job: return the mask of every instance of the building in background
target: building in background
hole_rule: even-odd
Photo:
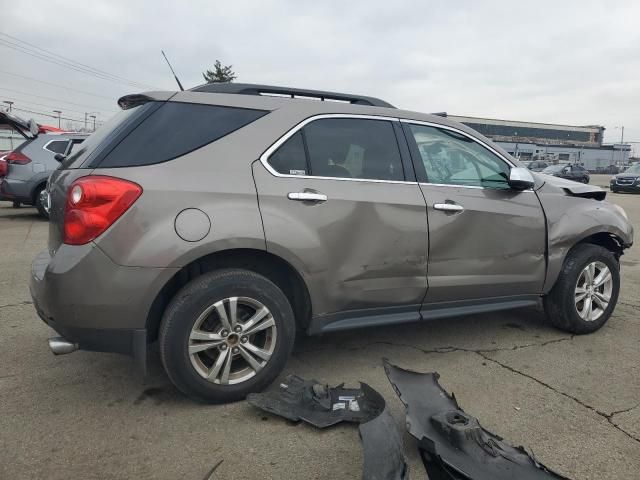
[[[628,144],[603,144],[603,136],[605,128],[601,126],[573,126],[458,116],[447,116],[476,130],[491,139],[521,161],[542,160],[548,163],[580,163],[587,169],[594,172],[607,170],[610,165],[622,166],[628,164],[632,146]]]

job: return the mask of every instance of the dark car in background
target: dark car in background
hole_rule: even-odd
[[[525,162],[525,166],[530,170],[536,172],[541,172],[545,169],[548,168],[549,164],[543,161],[535,161]]]
[[[588,184],[590,180],[590,176],[588,171],[580,165],[574,164],[558,164],[549,166],[542,171],[542,173],[578,182]]]
[[[636,164],[631,166],[624,171],[613,176],[610,181],[610,190],[615,193],[620,192],[640,192],[640,164]]]

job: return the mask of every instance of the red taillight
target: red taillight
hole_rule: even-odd
[[[22,165],[27,164],[31,162],[31,159],[22,153],[18,151],[11,151],[5,158],[6,162],[12,164],[18,164]]]
[[[68,190],[64,216],[64,232],[63,239],[64,243],[72,245],[80,245],[88,243],[99,236],[113,224],[139,197],[142,193],[142,189],[138,184],[122,179],[105,176],[88,176],[80,178],[73,183]]]
[[[0,159],[0,177],[3,177],[7,175],[8,171],[8,166],[6,161],[4,160],[6,159]]]

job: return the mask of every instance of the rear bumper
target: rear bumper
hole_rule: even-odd
[[[171,269],[125,267],[115,264],[98,248],[92,244],[80,246],[71,246],[62,244],[53,257],[46,251],[41,252],[33,261],[30,282],[30,290],[36,311],[42,320],[67,340],[78,344],[80,349],[94,351],[119,353],[131,355],[143,365],[146,358],[147,333],[146,322],[150,307],[166,276],[173,273]]]

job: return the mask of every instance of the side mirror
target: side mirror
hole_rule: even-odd
[[[28,123],[29,129],[30,132],[33,137],[36,137],[37,136],[39,132],[39,128],[37,123],[36,123],[34,119],[30,119]]]
[[[54,159],[59,162],[60,162],[64,161],[67,157],[63,154],[59,153],[57,153],[54,155]]]
[[[510,187],[516,190],[525,190],[534,187],[534,179],[532,175],[528,169],[520,167],[513,167],[510,171],[509,176],[508,183]]]

